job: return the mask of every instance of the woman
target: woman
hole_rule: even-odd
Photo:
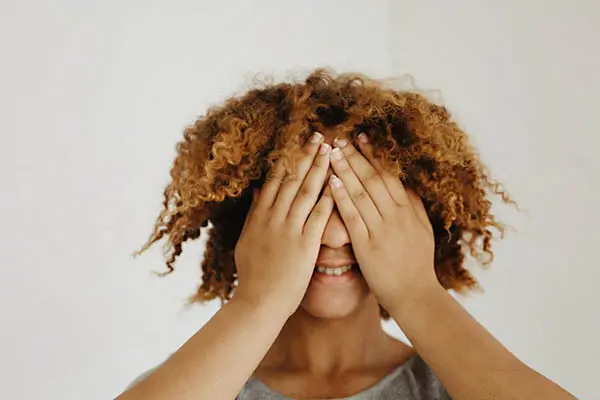
[[[214,109],[186,130],[171,172],[172,180],[165,190],[164,208],[156,223],[155,230],[143,250],[167,235],[166,262],[171,271],[184,241],[199,238],[202,227],[212,224],[202,265],[203,281],[192,301],[204,301],[218,297],[225,303],[215,316],[164,363],[131,386],[119,399],[384,399],[571,399],[568,392],[519,361],[486,331],[445,290],[450,289],[461,292],[478,286],[463,264],[466,251],[483,263],[492,261],[491,241],[494,233],[503,234],[502,225],[491,215],[489,194],[497,194],[506,202],[513,202],[486,173],[464,132],[452,121],[447,110],[410,91],[397,91],[363,77],[332,74],[318,69],[301,84],[282,83],[255,89]],[[412,347],[388,336],[381,328],[381,318],[394,318],[409,339]]]

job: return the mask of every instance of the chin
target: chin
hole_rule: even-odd
[[[344,318],[349,316],[356,312],[360,307],[360,301],[357,299],[342,300],[344,299],[332,299],[325,301],[317,299],[312,300],[304,298],[305,299],[300,306],[301,309],[312,317],[319,319],[327,319],[331,320]]]
[[[362,308],[368,303],[368,299],[371,294],[365,281],[361,277],[344,285],[324,284],[320,282],[311,281],[304,297],[300,305],[301,309],[312,317],[322,319],[340,319],[352,315]]]

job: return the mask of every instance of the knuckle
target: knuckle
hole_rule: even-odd
[[[265,181],[265,185],[268,184],[270,184],[281,180],[281,178],[279,175],[279,174],[274,173],[270,173],[266,176]]]
[[[319,172],[320,169],[323,169],[318,165],[316,164],[312,164],[309,169],[307,173],[307,175],[312,175]]]
[[[324,195],[325,198],[320,200],[313,209],[313,213],[318,217],[326,216],[330,215],[331,211],[331,207],[333,200],[331,197],[332,196]]]
[[[312,193],[312,189],[309,185],[305,184],[303,184],[300,188],[297,195],[298,197],[303,198],[310,197]]]
[[[308,158],[313,156],[314,150],[314,146],[313,144],[309,142],[310,143],[306,146],[302,147],[301,152],[303,154],[304,158]]]
[[[268,218],[265,222],[264,220],[264,227],[269,231],[276,230],[278,227],[278,222],[272,218]]]
[[[318,218],[324,215],[324,207],[321,205],[317,205],[313,210],[312,214],[316,217]]]
[[[350,224],[354,224],[354,223],[358,222],[359,218],[359,217],[357,213],[352,213],[347,217]]]
[[[364,178],[364,182],[365,186],[368,185],[372,185],[378,182],[379,182],[380,178],[379,174],[377,172],[373,171],[372,171]]]
[[[361,201],[365,199],[368,195],[366,191],[362,188],[359,189],[354,191],[352,197],[358,201]]]
[[[345,157],[350,160],[352,160],[358,156],[360,154],[353,149],[349,149],[345,151]]]
[[[398,216],[403,215],[405,215],[410,209],[408,205],[406,204],[396,202],[396,212]]]
[[[285,191],[289,190],[293,188],[297,185],[299,180],[297,177],[289,176],[281,183],[280,191]]]
[[[339,175],[347,171],[349,171],[350,167],[350,166],[347,160],[341,160],[341,162],[339,161],[338,160],[336,168],[337,170]]]

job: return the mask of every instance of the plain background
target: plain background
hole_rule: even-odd
[[[600,115],[600,3],[594,0],[415,1],[169,1],[14,1],[1,1],[0,125],[1,223],[0,236],[0,397],[7,399],[107,399],[116,396],[134,377],[165,359],[216,311],[218,303],[186,309],[182,305],[198,284],[202,241],[187,246],[174,274],[160,279],[150,272],[164,270],[159,246],[134,261],[130,254],[145,241],[161,205],[161,195],[182,129],[212,104],[246,89],[257,72],[281,77],[328,65],[340,72],[360,71],[381,79],[410,73],[423,89],[439,89],[445,102],[481,151],[482,158],[526,211],[522,213],[501,206],[496,213],[516,229],[497,245],[494,267],[478,274],[487,292],[460,300],[497,337],[521,359],[584,399],[600,399],[597,377],[600,366],[600,296],[596,290],[600,275],[598,261],[600,214],[600,165],[597,155]],[[388,324],[389,331],[399,334],[397,327]]]

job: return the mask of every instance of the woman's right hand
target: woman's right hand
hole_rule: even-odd
[[[317,199],[328,173],[330,146],[320,145],[322,137],[317,135],[318,141],[306,143],[296,166],[296,178],[284,180],[285,169],[278,159],[259,196],[255,196],[234,252],[239,281],[233,299],[220,310],[194,335],[160,367],[121,395],[118,399],[177,399],[192,398],[230,399],[235,397],[264,357],[279,333],[284,322],[298,307],[309,284],[320,249],[322,235],[335,204],[327,185],[322,197]],[[318,149],[325,149],[325,155],[318,155]],[[273,312],[280,314],[275,318]]]
[[[301,157],[296,164],[296,174],[294,178],[285,180],[285,170],[280,158],[276,163],[259,194],[254,190],[252,203],[234,253],[238,276],[238,286],[233,298],[256,302],[272,300],[284,307],[289,316],[294,312],[303,298],[311,278],[319,252],[323,233],[334,206],[334,202],[328,184],[319,200],[318,197],[326,178],[329,167],[331,146],[322,142],[322,135],[316,132],[303,148]]]

